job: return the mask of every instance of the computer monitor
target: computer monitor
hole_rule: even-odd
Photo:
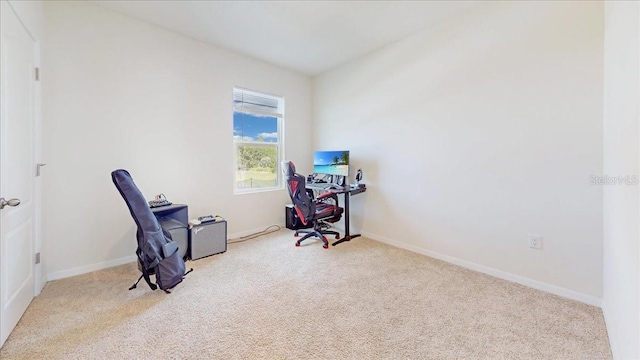
[[[322,174],[342,176],[346,179],[349,174],[349,151],[342,150],[340,151],[314,151],[314,163],[313,172],[317,174]]]

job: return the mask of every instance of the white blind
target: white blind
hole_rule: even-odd
[[[246,90],[234,88],[233,96],[234,98],[234,109],[241,111],[255,111],[260,113],[264,113],[277,115],[282,113],[281,108],[281,103],[280,99],[259,94]]]

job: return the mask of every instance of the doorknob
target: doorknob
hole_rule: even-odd
[[[3,198],[0,198],[0,209],[2,209],[6,206],[13,206],[11,207],[17,206],[20,204],[20,200],[18,199],[12,199],[8,200],[8,201]]]

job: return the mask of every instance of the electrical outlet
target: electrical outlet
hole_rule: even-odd
[[[542,250],[543,244],[543,239],[542,235],[533,234],[529,234],[529,247],[535,249]]]

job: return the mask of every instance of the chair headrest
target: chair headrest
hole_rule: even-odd
[[[296,172],[295,165],[295,164],[291,161],[286,160],[282,162],[282,171],[284,176],[288,178],[289,177],[294,176]]]

